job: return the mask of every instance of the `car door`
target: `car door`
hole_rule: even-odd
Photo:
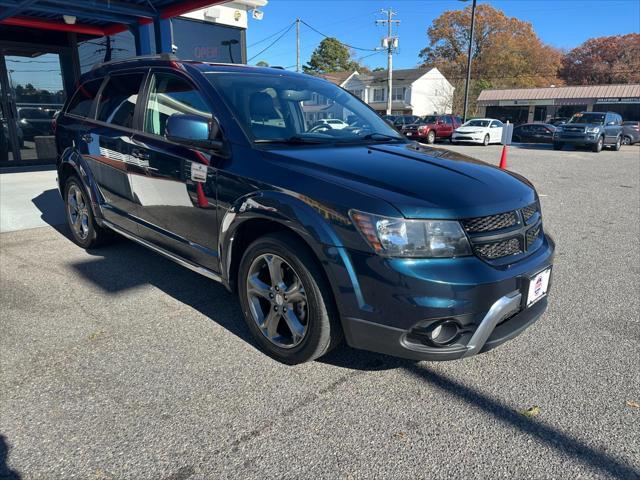
[[[137,224],[135,220],[137,212],[137,204],[131,187],[131,177],[137,173],[131,165],[131,150],[134,120],[137,102],[145,74],[145,70],[136,72],[112,74],[103,85],[95,109],[95,118],[91,123],[91,127],[80,135],[81,148],[88,153],[84,156],[102,197],[101,202],[102,211],[106,220],[137,235]]]
[[[621,121],[618,121],[618,115],[611,113],[607,113],[605,119],[605,127],[604,125],[605,133],[605,143],[612,144],[616,142],[618,135],[621,129],[620,125]]]
[[[490,141],[493,142],[500,142],[502,137],[502,124],[500,121],[494,120],[490,123],[489,133],[490,131]]]
[[[132,154],[145,171],[145,175],[133,177],[133,191],[139,206],[140,236],[179,256],[217,272],[219,268],[217,241],[216,164],[220,159],[215,155],[166,140],[166,124],[169,116],[185,114],[202,116],[207,119],[212,119],[212,110],[206,98],[191,80],[177,72],[165,69],[152,70],[147,80],[140,118],[139,131],[134,137]]]
[[[437,126],[438,130],[437,133],[439,138],[448,138],[452,135],[453,129],[453,124],[452,117],[448,115],[441,116],[441,123]]]

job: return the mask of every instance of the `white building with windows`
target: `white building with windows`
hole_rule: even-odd
[[[394,70],[393,74],[392,103],[392,114],[396,115],[405,114],[422,115],[451,113],[454,87],[437,68],[430,69],[410,69]],[[368,73],[355,72],[341,72],[321,75],[326,79],[348,90],[367,103],[380,114],[386,114],[388,93],[386,71],[379,71]]]

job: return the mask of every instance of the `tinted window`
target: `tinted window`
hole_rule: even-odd
[[[110,77],[100,97],[98,107],[97,119],[102,121],[129,128],[133,127],[133,119],[139,88],[143,78],[143,74],[137,74],[117,75]]]
[[[67,113],[84,117],[89,117],[93,103],[93,102],[97,95],[103,80],[103,78],[86,82],[79,87],[71,101],[67,110]]]
[[[577,123],[598,124],[603,125],[605,120],[606,114],[602,113],[586,113],[580,112],[575,114],[574,114],[568,122],[569,123]]]
[[[43,120],[41,119],[49,120],[50,118],[45,111],[40,109],[34,108],[19,108],[18,113],[20,118],[22,119]]]
[[[463,125],[466,126],[484,127],[488,127],[489,125],[489,121],[485,120],[470,120]]]
[[[444,118],[443,116],[444,122],[445,124],[449,125],[453,124],[452,123],[451,117],[447,116],[445,116]]]
[[[198,115],[210,119],[212,112],[199,92],[189,82],[175,75],[159,73],[153,76],[150,89],[149,98],[145,112],[145,124],[144,131],[164,137],[167,119],[172,115],[183,114]]]

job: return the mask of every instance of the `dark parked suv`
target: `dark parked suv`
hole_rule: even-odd
[[[544,232],[538,195],[525,178],[449,151],[424,147],[403,137],[356,97],[323,79],[276,69],[182,61],[165,56],[105,64],[88,73],[57,119],[58,179],[73,237],[80,246],[90,249],[110,240],[114,231],[238,292],[247,326],[263,351],[284,362],[297,363],[320,357],[344,338],[350,346],[414,359],[449,360],[484,352],[518,335],[541,316],[547,307],[554,243]],[[357,121],[358,126],[312,133],[306,129],[318,98],[324,98],[323,107]]]
[[[605,145],[611,146],[614,150],[619,151],[622,143],[622,117],[618,114],[611,112],[582,112],[574,114],[566,124],[558,126],[553,137],[553,148],[556,150],[561,150],[565,144],[590,147],[595,152],[600,152]]]

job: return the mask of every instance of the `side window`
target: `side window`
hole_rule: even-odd
[[[198,90],[186,80],[173,74],[157,73],[153,75],[149,91],[149,96],[144,115],[145,120],[144,131],[156,135],[165,136],[166,124],[169,117],[176,114],[184,114],[197,115],[207,118],[212,118],[211,110]]]
[[[124,127],[132,128],[134,112],[139,90],[143,77],[142,73],[135,74],[115,75],[109,78],[106,85],[101,94],[98,105],[97,119],[105,122]]]
[[[68,114],[84,117],[88,117],[90,115],[92,106],[104,78],[93,80],[86,82],[79,86],[75,94],[69,104],[67,111]]]
[[[452,125],[452,120],[450,116],[445,116],[444,119],[444,123],[448,125]]]

